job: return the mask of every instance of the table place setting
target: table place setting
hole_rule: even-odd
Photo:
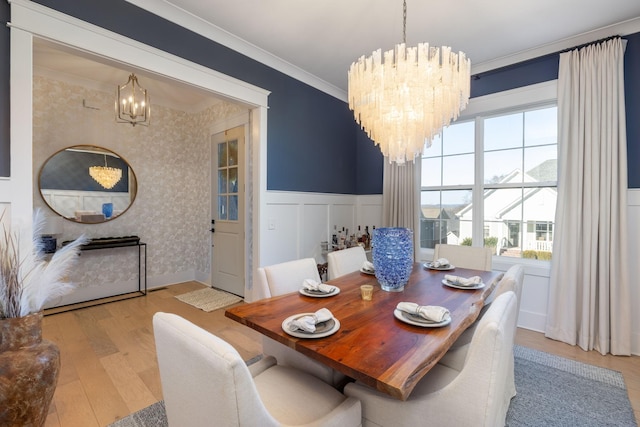
[[[323,308],[313,313],[301,313],[290,316],[283,321],[282,328],[284,332],[295,337],[304,338],[321,338],[334,334],[340,327],[340,323],[327,308]]]
[[[451,323],[451,318],[449,310],[447,308],[439,306],[421,306],[412,302],[399,302],[394,311],[394,316],[399,320],[412,325],[423,327],[440,327],[445,326]]]
[[[445,258],[440,258],[431,262],[425,262],[423,265],[425,268],[435,270],[442,271],[446,271],[455,269],[455,266],[449,263],[451,262]]]
[[[318,298],[327,297],[336,295],[341,291],[338,287],[319,282],[312,279],[305,279],[302,284],[302,288],[299,289],[299,293],[306,296]]]
[[[373,263],[369,261],[365,261],[362,266],[360,270],[360,272],[370,275],[375,275],[375,268]]]
[[[467,278],[459,276],[451,275],[445,275],[442,281],[444,285],[458,289],[464,289],[475,290],[484,288],[485,286],[480,276],[474,276]]]

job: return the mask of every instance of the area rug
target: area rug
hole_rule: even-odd
[[[174,296],[179,300],[202,310],[206,312],[210,312],[238,302],[242,301],[242,298],[233,294],[207,287],[202,289]]]
[[[515,376],[517,395],[511,402],[507,415],[506,426],[513,427],[579,426],[584,427],[601,427],[605,426],[628,427],[637,426],[627,394],[622,375],[618,372],[578,362],[520,346],[515,346]],[[167,427],[164,404],[160,401],[112,424],[108,427]]]

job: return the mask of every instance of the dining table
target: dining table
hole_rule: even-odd
[[[498,271],[483,271],[455,267],[451,270],[429,269],[425,263],[415,261],[408,282],[400,292],[383,291],[375,277],[361,270],[325,282],[340,289],[329,296],[313,297],[294,292],[232,307],[225,311],[225,316],[241,323],[273,339],[358,381],[400,400],[406,400],[415,386],[443,356],[456,340],[478,317],[486,299],[493,291],[503,273]],[[299,333],[294,336],[284,330],[283,322],[295,315],[314,313],[323,308],[328,309],[339,324],[337,330],[318,335]],[[450,315],[450,322],[441,326],[406,321],[394,311],[400,302],[411,302],[423,306],[437,306],[446,308]],[[450,287],[444,279],[447,274],[465,278],[480,276],[483,286],[478,289]],[[369,301],[362,299],[360,285],[373,284],[373,298]]]

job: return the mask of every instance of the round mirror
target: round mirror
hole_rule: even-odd
[[[51,209],[61,216],[71,221],[83,223],[101,223],[119,217],[130,207],[136,197],[137,183],[135,175],[128,162],[112,151],[99,147],[84,145],[79,145],[66,148],[54,154],[44,163],[39,176],[39,188],[42,198]]]

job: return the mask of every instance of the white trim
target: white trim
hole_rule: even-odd
[[[485,116],[492,113],[507,109],[517,108],[521,106],[529,106],[546,103],[555,102],[557,98],[557,80],[553,80],[546,82],[540,83],[495,93],[470,99],[467,107],[462,113],[458,121],[472,120],[479,115]]]
[[[172,22],[237,52],[309,85],[347,103],[347,93],[339,88],[251,43],[232,34],[227,31],[200,18],[178,7],[163,0],[126,0],[126,1],[151,13]]]

